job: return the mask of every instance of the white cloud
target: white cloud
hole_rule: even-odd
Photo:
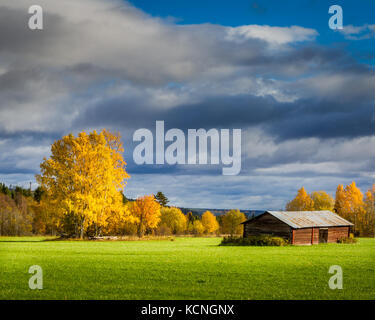
[[[373,38],[375,37],[375,27],[374,23],[373,25],[366,24],[361,26],[347,25],[344,26],[343,29],[339,29],[338,31],[343,34],[346,39],[351,40],[361,40]]]
[[[307,41],[311,41],[315,39],[318,34],[317,30],[302,27],[298,26],[284,27],[275,27],[264,25],[246,25],[227,29],[227,39],[234,41],[238,41],[242,42],[251,39],[257,39],[265,41],[271,45],[283,45],[298,42]]]
[[[345,163],[332,162],[312,163],[308,163],[293,162],[286,164],[282,165],[278,165],[267,168],[263,168],[255,169],[255,173],[268,174],[281,174],[279,175],[294,173],[302,173],[311,172],[316,173],[321,175],[328,174],[335,174],[342,173],[345,168],[342,168],[343,164],[345,167]]]

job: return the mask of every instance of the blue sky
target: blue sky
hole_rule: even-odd
[[[309,191],[325,190],[333,195],[338,184],[348,184],[354,180],[364,193],[375,181],[375,69],[375,1],[282,1],[278,0],[198,1],[93,0],[39,1],[44,11],[44,30],[35,32],[27,29],[29,0],[4,0],[0,12],[0,180],[8,184],[36,187],[35,175],[43,158],[49,156],[51,143],[66,134],[105,128],[121,133],[125,148],[125,157],[131,177],[125,191],[126,196],[133,197],[163,191],[175,206],[257,209],[282,209],[302,185]],[[137,165],[133,159],[134,143],[132,136],[137,129],[145,128],[155,132],[155,120],[164,120],[166,129],[177,128],[186,133],[188,129],[242,129],[242,170],[238,176],[222,176],[221,166],[155,165]],[[334,4],[342,5],[344,17],[344,30],[334,31],[328,28],[328,7]]]
[[[365,0],[355,1],[349,0],[345,1],[297,0],[244,0],[222,1],[208,0],[202,1],[196,0],[186,1],[164,0],[157,1],[139,0],[132,0],[131,2],[137,7],[154,16],[158,16],[164,18],[171,17],[176,19],[179,24],[190,24],[211,23],[232,26],[237,26],[249,24],[265,24],[273,26],[282,26],[299,25],[321,30],[326,29],[328,18],[328,9],[330,5],[341,5],[344,11],[344,24],[358,24],[371,23],[375,6],[374,2],[370,0]]]
[[[286,26],[297,25],[315,29],[319,32],[317,43],[348,46],[353,53],[360,59],[368,63],[374,63],[375,57],[373,50],[375,43],[374,38],[358,41],[347,41],[340,33],[332,31],[327,27],[329,18],[328,9],[331,5],[339,5],[343,8],[344,16],[344,25],[352,25],[359,26],[367,24],[375,24],[375,2],[370,0],[360,0],[356,1],[350,0],[333,1],[317,0],[244,0],[222,1],[207,0],[203,1],[196,0],[186,1],[163,0],[159,1],[139,0],[131,0],[135,6],[156,17],[169,18],[179,24],[196,24],[209,23],[235,27],[237,26],[253,24],[276,26]]]

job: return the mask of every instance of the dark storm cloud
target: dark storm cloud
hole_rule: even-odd
[[[147,128],[154,128],[156,120],[165,120],[166,127],[183,129],[196,128],[246,128],[254,126],[260,126],[266,131],[281,141],[290,139],[315,137],[324,139],[337,137],[352,138],[360,136],[367,136],[375,134],[375,107],[372,101],[373,92],[368,92],[368,102],[365,96],[353,106],[353,98],[346,101],[335,101],[335,99],[300,99],[293,102],[279,102],[270,96],[262,97],[256,97],[252,95],[224,96],[218,96],[193,104],[184,104],[177,107],[166,109],[155,109],[136,100],[129,100],[125,97],[103,102],[81,114],[74,126],[90,126],[107,125],[123,127],[128,129]],[[345,94],[349,95],[350,88],[347,88]]]
[[[17,144],[25,139],[28,139],[29,143],[32,144],[37,144],[41,142],[52,141],[60,138],[63,132],[62,131],[50,132],[35,131],[27,130],[18,130],[13,132],[3,131],[5,130],[0,130],[0,140],[9,140],[14,141],[16,145]]]
[[[20,174],[30,174],[35,175],[33,174],[39,173],[35,170],[22,168],[17,168],[13,167],[11,163],[2,163],[0,166],[0,175]]]
[[[169,109],[156,109],[146,105],[142,105],[139,101],[122,98],[111,101],[106,101],[89,109],[78,118],[75,126],[115,125],[127,128],[154,128],[156,120],[164,120],[167,127],[184,129],[193,128],[211,128],[246,127],[250,125],[256,125],[282,116],[286,111],[281,108],[277,109],[277,104],[272,97],[236,96],[233,97],[223,96],[209,99],[199,103],[181,105],[177,107]]]
[[[56,42],[56,39],[63,37],[66,30],[63,23],[63,19],[58,14],[54,14],[46,11],[43,17],[44,23],[48,25],[48,27],[41,31],[31,31],[28,26],[28,21],[31,15],[28,12],[28,6],[26,6],[19,8],[12,8],[5,6],[0,6],[0,53],[16,55],[16,57],[10,57],[9,59],[14,61],[14,58],[22,57],[22,60],[17,59],[21,63],[25,63],[29,62],[40,54],[44,54],[47,48]]]
[[[303,113],[305,109],[301,108],[297,111],[297,109],[289,113],[289,117],[285,117],[276,123],[271,125],[266,124],[266,130],[277,137],[279,141],[290,139],[314,137],[323,139],[330,138],[352,138],[364,136],[369,136],[375,134],[375,120],[374,105],[366,105],[347,112],[338,112],[326,110],[320,113],[316,112],[314,114],[308,113],[299,115],[294,113],[299,111]],[[315,105],[320,108],[324,105],[333,105],[328,102],[323,102],[319,103],[309,102],[308,104],[309,108]]]

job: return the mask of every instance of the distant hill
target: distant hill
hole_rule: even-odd
[[[201,208],[180,208],[183,213],[185,214],[189,212],[192,212],[193,214],[202,215],[205,211],[209,211],[213,213],[213,214],[217,216],[221,215],[230,210],[231,209],[219,209]],[[254,214],[254,217],[259,215],[263,213],[266,210],[241,210],[240,208],[240,211],[244,213],[248,218],[252,217]]]

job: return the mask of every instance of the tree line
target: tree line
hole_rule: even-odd
[[[156,196],[148,195],[140,197],[135,200],[126,198],[121,191],[123,209],[112,213],[99,225],[97,221],[87,225],[82,232],[80,223],[81,219],[71,212],[66,213],[60,217],[56,215],[54,211],[50,209],[46,196],[41,187],[33,191],[19,187],[13,189],[0,182],[0,236],[45,235],[62,235],[73,238],[111,235],[124,236],[129,235],[134,236],[155,235],[159,236],[188,234],[193,235],[232,234],[242,234],[242,227],[240,223],[246,220],[246,215],[238,210],[229,210],[223,215],[217,217],[208,210],[200,216],[189,212],[185,214],[177,207],[167,206],[168,199],[162,192],[158,192]]]
[[[345,187],[341,184],[339,184],[336,190],[335,198],[324,191],[315,191],[310,194],[307,193],[304,187],[298,190],[298,192],[295,198],[287,203],[286,208],[287,211],[301,211],[324,210],[329,210],[334,212],[354,224],[353,230],[356,236],[375,236],[375,184],[364,195],[356,185],[354,181]]]

